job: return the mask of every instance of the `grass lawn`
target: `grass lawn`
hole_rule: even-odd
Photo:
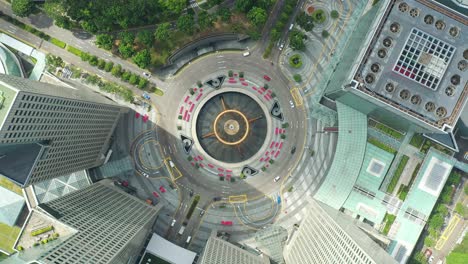
[[[370,138],[369,137],[368,142],[392,154],[396,154],[397,151],[394,149],[388,146],[382,142],[374,138]]]
[[[8,179],[2,176],[0,176],[0,186],[1,186],[22,196],[23,195],[22,192],[21,188],[12,182]]]
[[[156,88],[154,93],[159,96],[163,96],[164,94],[164,93],[161,89],[157,88]]]
[[[387,214],[386,212],[385,216],[384,221],[386,221],[386,223],[382,233],[385,235],[387,235],[392,225],[396,218],[396,216],[391,214]]]
[[[404,154],[396,170],[394,175],[391,180],[390,184],[388,185],[387,190],[388,193],[392,193],[393,192],[404,169],[409,159],[409,157],[405,155]]]
[[[16,227],[11,227],[3,223],[0,223],[0,249],[6,252],[13,253],[15,252],[12,248],[19,234],[20,230],[20,228],[15,226]]]
[[[419,149],[422,145],[424,141],[424,137],[420,134],[414,134],[412,138],[411,139],[409,144]]]
[[[447,264],[464,264],[468,258],[468,236],[465,235],[465,236],[461,244],[455,247],[455,249],[447,256],[446,261]]]
[[[81,56],[82,52],[82,51],[72,46],[67,46],[67,51],[69,51],[69,52],[78,56]]]
[[[401,140],[404,136],[404,135],[397,131],[385,125],[380,123],[376,123],[374,127],[385,134],[389,135],[390,136],[399,140]]]
[[[66,45],[67,44],[55,38],[51,38],[50,42],[55,45],[63,49],[65,48]]]

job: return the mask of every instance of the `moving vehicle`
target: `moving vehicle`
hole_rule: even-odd
[[[200,215],[200,217],[204,215],[205,211],[203,210],[201,210]]]
[[[165,193],[166,191],[166,189],[162,186],[160,186],[159,189],[162,193]]]
[[[250,54],[250,52],[246,51],[248,52],[244,52],[243,55],[245,57],[249,56]]]
[[[270,81],[271,79],[268,75],[264,75],[263,77],[266,81]]]
[[[220,201],[221,199],[221,197],[215,197],[214,196],[213,201]]]
[[[176,222],[176,221],[174,218],[171,223],[170,227],[174,227],[174,226]]]
[[[185,230],[185,226],[182,225],[178,233],[180,235],[182,235],[183,234]]]
[[[186,242],[186,244],[190,243],[191,239],[191,236],[188,236]]]
[[[289,30],[292,30],[294,26],[294,24],[292,23],[289,28]]]
[[[194,194],[193,190],[192,191],[191,189],[189,194],[191,198]]]
[[[170,160],[169,159],[169,164],[171,168],[175,168],[175,164]]]
[[[154,197],[159,198],[159,194],[158,193],[154,191],[153,193],[152,193]]]
[[[221,225],[230,226],[234,225],[233,224],[233,222],[231,221],[221,221]]]
[[[274,182],[278,182],[280,180],[280,176],[278,176],[274,178]]]
[[[296,150],[296,146],[294,146],[291,150],[291,154],[294,154]]]
[[[151,74],[146,72],[143,72],[143,74],[146,78],[150,78],[151,76]]]
[[[284,47],[284,43],[280,45],[279,50],[282,51]]]
[[[294,104],[292,100],[289,101],[291,108],[294,108]]]

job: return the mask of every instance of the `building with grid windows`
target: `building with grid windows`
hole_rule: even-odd
[[[29,261],[33,260],[44,264],[67,263],[91,263],[95,264],[116,263],[135,263],[147,237],[151,232],[152,227],[162,206],[161,202],[156,206],[151,206],[134,196],[128,194],[116,186],[112,180],[106,179],[80,190],[65,195],[50,202],[40,204],[37,210],[43,212],[52,219],[66,225],[76,231],[65,237],[62,237],[43,246],[29,248],[20,253],[18,259]]]
[[[217,232],[213,230],[211,235],[206,244],[201,259],[198,263],[201,264],[240,264],[238,263],[247,264],[269,264],[270,262],[269,258],[263,254],[261,255],[255,254],[239,247],[224,240],[216,236]]]
[[[301,223],[297,231],[293,233],[285,248],[284,255],[287,264],[293,264],[358,263],[364,263],[368,264],[373,263],[383,264],[390,263],[395,263],[397,262],[376,243],[355,225],[349,217],[338,211],[314,200],[309,199],[308,215]]]
[[[468,21],[467,13],[461,13],[433,0],[386,0],[373,7],[369,13],[361,18],[362,22],[355,30],[354,35],[348,42],[346,49],[330,83],[325,90],[325,96],[330,99],[339,101],[355,108],[369,116],[402,131],[411,130],[418,132],[446,134],[453,131],[467,101],[468,97],[467,69],[468,51],[466,32]]]
[[[6,176],[20,185],[24,186],[65,175],[73,172],[98,166],[104,162],[112,133],[119,119],[120,114],[127,110],[102,96],[82,88],[63,87],[0,74],[0,173]]]

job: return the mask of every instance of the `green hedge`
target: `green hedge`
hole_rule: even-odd
[[[289,63],[291,67],[296,68],[300,68],[302,65],[302,59],[300,55],[299,54],[296,54],[292,55],[289,59]],[[297,63],[295,61],[296,59]]]
[[[200,197],[201,196],[197,195],[195,196],[190,208],[189,209],[189,210],[186,216],[186,219],[190,219],[190,218],[200,199]]]
[[[390,136],[399,140],[403,138],[404,136],[404,135],[397,131],[385,125],[380,123],[376,123],[374,127],[385,134],[389,135]]]
[[[405,155],[404,154],[392,178],[390,183],[387,188],[387,192],[390,193],[392,193],[393,192],[404,169],[409,159],[409,157]]]
[[[43,228],[42,228],[31,232],[32,237],[33,236],[36,236],[52,230],[54,229],[53,226],[48,226]]]
[[[384,220],[386,222],[385,225],[385,226],[382,232],[385,235],[387,235],[392,225],[396,218],[396,216],[391,214],[387,214],[386,212]]]
[[[424,137],[420,134],[414,134],[412,138],[411,139],[409,144],[419,149],[422,145],[424,142]]]
[[[66,43],[59,40],[55,38],[51,38],[50,42],[55,45],[63,49],[66,47]]]
[[[376,146],[377,147],[381,148],[381,149],[393,154],[396,154],[397,151],[391,147],[388,146],[382,142],[374,138],[370,138],[369,137],[368,142]]]
[[[67,46],[67,51],[69,51],[71,53],[81,57],[81,56],[83,52],[80,50],[72,46]]]
[[[401,185],[398,191],[398,196],[400,200],[404,201],[406,198],[408,194],[410,187],[406,185]]]

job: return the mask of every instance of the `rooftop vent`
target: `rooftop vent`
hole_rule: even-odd
[[[445,94],[448,96],[453,96],[455,92],[456,88],[452,86],[448,86],[445,90]]]
[[[366,75],[365,79],[366,83],[371,84],[374,82],[375,78],[374,74],[370,73]]]
[[[451,27],[449,30],[449,34],[453,37],[458,37],[460,33],[460,29],[457,27]]]
[[[385,47],[389,47],[391,46],[393,41],[392,42],[392,38],[388,37],[387,37],[383,40],[383,44]]]
[[[459,64],[457,65],[459,70],[461,71],[465,71],[468,65],[467,61],[465,60],[461,60],[457,63]]]
[[[398,33],[400,30],[400,24],[396,22],[395,22],[391,24],[390,27],[390,31],[394,33]]]
[[[460,84],[460,76],[457,74],[456,74],[452,76],[450,80],[453,85],[457,85]]]
[[[385,58],[387,54],[387,53],[386,49],[382,48],[383,49],[379,49],[377,54],[379,58]]]
[[[426,15],[424,18],[424,22],[429,25],[431,25],[434,21],[434,17],[431,15]]]
[[[390,93],[392,93],[395,89],[394,84],[389,82],[389,84],[388,82],[385,86],[385,90]]]
[[[425,105],[425,110],[429,112],[433,112],[435,109],[435,104],[432,102],[427,102]]]
[[[410,90],[405,90],[407,89],[403,90],[399,93],[400,98],[403,100],[407,100],[411,95],[409,91]]]
[[[435,22],[435,25],[436,29],[441,30],[443,30],[446,26],[445,22],[441,20],[439,20]]]
[[[380,64],[377,63],[373,63],[371,66],[371,71],[375,73],[376,73],[380,71]]]
[[[418,95],[413,95],[411,98],[411,103],[415,105],[419,105],[421,102],[421,97]]]
[[[412,8],[409,13],[411,17],[416,18],[414,17],[418,17],[420,12],[419,9],[415,8]]]
[[[438,109],[437,107],[436,113],[435,113],[437,117],[442,118],[446,116],[447,112],[446,108],[444,107],[439,107]]]
[[[399,4],[398,8],[401,12],[405,12],[408,11],[409,7],[409,5],[404,2],[403,2]]]

